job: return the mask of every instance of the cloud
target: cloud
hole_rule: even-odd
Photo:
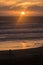
[[[40,11],[38,10],[43,11],[43,2],[16,2],[18,3],[14,3],[9,5],[4,5],[4,6],[0,4],[1,6],[0,5],[0,10],[16,10],[25,9],[26,8],[28,10],[32,10],[36,11],[34,10],[38,11],[36,10]],[[4,2],[4,4],[5,4],[5,3]]]
[[[43,12],[43,6],[31,6],[27,8],[27,10],[32,11],[36,11]]]
[[[3,4],[0,4],[0,11],[2,11],[1,13],[6,13],[4,12],[3,11],[19,11],[24,10],[29,11],[38,12],[39,15],[43,15],[43,2],[13,2],[9,4],[8,3],[4,5],[5,4],[1,5]],[[7,6],[7,4],[8,4],[8,5]],[[33,14],[34,14],[34,13],[33,12]],[[36,15],[36,14],[35,13],[35,15]]]

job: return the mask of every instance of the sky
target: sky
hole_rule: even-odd
[[[25,13],[25,15],[36,15],[43,16],[43,0],[0,0],[0,16],[9,16],[20,15],[20,14],[23,10]]]

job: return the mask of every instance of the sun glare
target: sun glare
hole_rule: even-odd
[[[24,13],[26,12],[21,12],[22,15],[26,14]]]

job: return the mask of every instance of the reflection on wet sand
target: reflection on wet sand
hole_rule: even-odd
[[[43,46],[43,38],[42,40],[40,39],[38,40],[20,40],[10,41],[6,41],[0,42],[0,50],[7,50],[11,49],[11,50],[24,49],[31,48],[35,48]]]

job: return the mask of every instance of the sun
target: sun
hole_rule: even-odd
[[[26,14],[24,13],[26,12],[21,12],[22,15]]]

